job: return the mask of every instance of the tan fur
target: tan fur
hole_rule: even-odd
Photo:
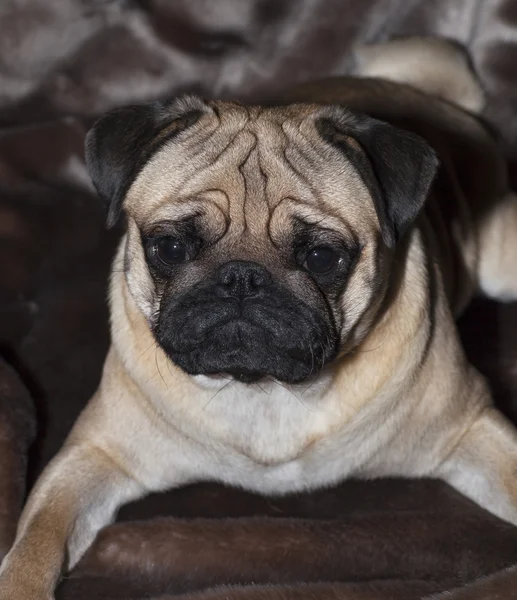
[[[374,77],[411,85],[428,93],[449,101],[475,113],[481,113],[485,103],[484,94],[480,84],[469,69],[467,56],[451,43],[438,38],[415,38],[411,37],[378,44],[373,44],[359,47],[356,51],[357,65],[357,76]]]
[[[480,233],[480,246],[481,244],[479,271],[480,277],[480,284],[483,292],[489,296],[500,300],[517,301],[517,284],[515,273],[517,272],[515,242],[517,227],[517,196],[512,192],[508,192],[496,206],[490,208],[484,217]]]
[[[465,359],[452,318],[478,286],[499,297],[516,295],[517,273],[512,264],[517,255],[516,202],[500,176],[503,162],[481,125],[458,109],[405,87],[381,82],[342,80],[292,92],[303,104],[267,110],[219,102],[218,114],[206,114],[192,131],[162,148],[143,169],[127,194],[128,229],[115,259],[111,281],[112,342],[99,389],[78,420],[66,444],[42,476],[27,504],[15,544],[0,570],[0,600],[50,599],[67,550],[71,567],[122,503],[148,493],[208,478],[268,494],[312,489],[351,476],[439,476],[502,518],[517,524],[517,434],[493,406],[484,380]],[[364,250],[344,294],[343,352],[315,382],[285,387],[271,381],[267,390],[213,377],[190,377],[176,367],[156,343],[148,325],[159,303],[148,273],[138,231],[191,212],[202,205],[205,225],[214,239],[213,261],[248,256],[281,271],[280,243],[293,213],[301,213],[364,242]],[[322,109],[311,102],[337,98],[357,109],[364,104],[394,116],[421,113],[441,124],[444,155],[454,173],[459,150],[447,141],[446,131],[461,132],[476,149],[470,162],[480,180],[470,188],[458,173],[457,200],[462,207],[442,231],[437,221],[443,207],[434,197],[394,262],[383,256],[372,201],[358,174],[337,164],[335,156],[315,133],[311,116]],[[382,269],[390,271],[397,281],[391,296],[372,294],[367,282]],[[349,184],[339,185],[336,173]],[[180,279],[177,286],[193,285]]]

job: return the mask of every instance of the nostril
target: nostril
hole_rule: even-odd
[[[228,270],[224,272],[223,272],[220,277],[219,279],[220,283],[226,286],[230,287],[236,284],[236,277],[235,273],[229,270]]]
[[[250,277],[250,285],[253,287],[257,288],[265,286],[268,282],[266,277],[261,273],[252,273]]]
[[[272,279],[270,273],[263,267],[257,263],[245,261],[230,261],[222,266],[219,270],[217,280],[221,287],[220,292],[235,297],[245,297],[255,295],[259,289],[271,283]]]

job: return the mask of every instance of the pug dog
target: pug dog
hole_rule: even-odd
[[[440,478],[499,517],[517,525],[517,431],[494,407],[486,382],[465,358],[454,320],[478,291],[502,300],[517,299],[517,198],[508,190],[505,161],[490,130],[467,108],[479,108],[480,89],[459,50],[442,42],[411,40],[368,50],[363,57],[362,77],[327,80],[300,86],[272,105],[251,106],[187,96],[165,102],[121,108],[101,118],[86,137],[86,160],[99,196],[106,201],[111,226],[124,214],[127,226],[113,265],[110,288],[112,342],[97,391],[81,415],[64,446],[35,485],[21,518],[15,543],[0,568],[0,600],[49,600],[63,570],[74,566],[103,526],[110,522],[121,505],[147,494],[202,480],[215,480],[264,494],[283,494],[326,486],[352,476],[366,478],[392,476]]]

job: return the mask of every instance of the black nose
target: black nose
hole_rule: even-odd
[[[247,297],[256,295],[261,289],[271,284],[272,278],[269,271],[257,263],[246,261],[230,261],[219,268],[217,275],[217,279],[220,291],[225,295],[236,297]]]

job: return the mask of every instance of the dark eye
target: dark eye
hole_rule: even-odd
[[[176,265],[186,261],[186,245],[175,238],[166,236],[168,237],[163,237],[158,240],[155,245],[157,254],[161,261],[168,265]]]
[[[308,270],[317,274],[323,274],[328,272],[335,268],[339,261],[339,256],[335,251],[327,247],[317,247],[310,251],[306,258],[305,265]]]

